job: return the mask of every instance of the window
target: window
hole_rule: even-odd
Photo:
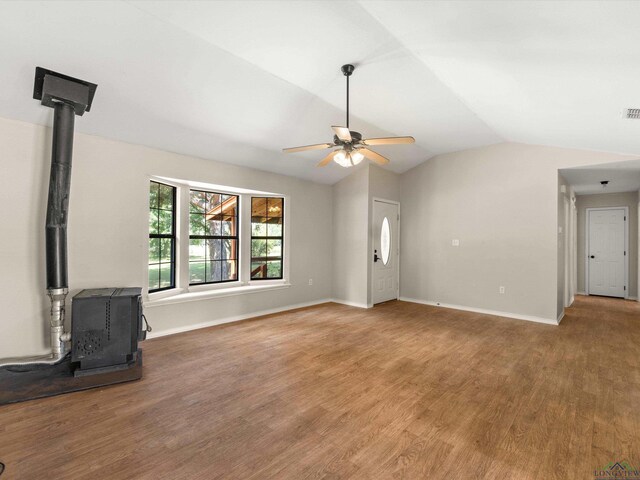
[[[291,232],[291,228],[284,229],[288,214],[285,210],[285,196],[278,194],[192,181],[159,177],[152,178],[149,185],[149,238],[148,285],[149,301],[170,303],[202,298],[243,294],[257,291],[288,287],[288,261],[284,247]]]
[[[149,292],[158,291],[175,287],[175,220],[176,188],[172,186],[153,181],[151,181],[149,192],[149,265],[148,269],[149,281]]]
[[[381,229],[380,240],[380,244],[383,264],[386,266],[389,260],[391,245],[390,241],[391,237],[390,232],[390,226],[388,218],[384,217]]]
[[[196,190],[190,190],[189,222],[189,285],[229,282],[238,280],[239,251],[238,244],[238,230],[239,196]]]
[[[283,239],[284,199],[269,197],[252,197],[251,202],[251,280],[283,279]]]

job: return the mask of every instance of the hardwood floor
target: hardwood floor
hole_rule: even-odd
[[[0,479],[298,479],[309,478],[346,479],[426,478],[439,479],[593,479],[593,470],[616,460],[626,460],[636,467],[640,465],[640,303],[591,297],[579,297],[559,327],[394,301],[369,310],[331,304],[145,341],[145,378],[138,382],[0,407],[0,461],[7,465]]]

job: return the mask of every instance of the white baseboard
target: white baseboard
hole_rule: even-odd
[[[330,300],[332,302],[344,305],[361,308],[371,308],[371,306],[363,303],[357,302],[353,302],[345,300],[335,298]]]
[[[557,320],[557,324],[559,325],[564,317],[565,316],[565,312],[563,309],[563,311],[559,316]]]
[[[535,316],[490,310],[458,305],[447,304],[439,302],[428,301],[404,297],[400,297],[399,300],[414,303],[422,304],[444,308],[471,312],[502,317],[528,321],[552,325],[558,325],[558,321],[554,319],[549,319]]]
[[[157,330],[149,333],[147,338],[151,339],[218,325],[236,322],[248,319],[322,304],[331,302],[359,308],[372,308],[366,304],[357,302],[353,302],[337,299],[328,298],[315,301],[302,303],[291,305],[239,315],[217,319],[211,321],[181,326],[163,330]],[[403,301],[459,310],[516,319],[548,324],[557,325],[561,319],[556,321],[533,316],[523,315],[476,308],[470,307],[446,304],[403,297],[398,298]]]
[[[150,332],[146,338],[155,338],[184,332],[223,324],[235,322],[261,316],[273,314],[306,307],[327,303],[335,301],[331,299],[322,299],[316,301],[308,302],[281,307],[228,317],[200,323],[188,325],[162,330]]]
[[[638,297],[632,296],[630,296],[625,299],[635,301],[640,301],[640,300]],[[584,292],[576,292],[576,295],[579,295],[588,296],[588,294]]]

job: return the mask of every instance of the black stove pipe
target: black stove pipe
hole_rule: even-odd
[[[71,337],[64,332],[65,306],[68,289],[67,230],[75,115],[81,116],[90,109],[97,85],[40,67],[36,67],[33,98],[41,101],[41,104],[54,109],[52,153],[45,232],[47,294],[50,298],[51,304],[50,326],[52,355],[53,359],[63,357],[68,349],[66,344]]]
[[[68,289],[67,239],[67,227],[74,131],[75,113],[73,105],[62,102],[56,102],[54,109],[52,155],[46,222],[46,274],[48,290]]]
[[[52,152],[45,231],[46,265],[46,292],[51,301],[50,323],[51,355],[0,361],[0,366],[21,366],[33,364],[54,364],[62,360],[69,351],[70,334],[64,332],[65,306],[68,290],[67,229],[75,116],[81,116],[90,109],[98,85],[40,67],[36,67],[34,84],[33,97],[43,105],[54,109]]]

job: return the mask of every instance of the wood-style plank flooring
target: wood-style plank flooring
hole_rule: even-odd
[[[0,480],[61,479],[387,479],[593,479],[593,470],[620,459],[640,466],[640,306],[635,302],[580,296],[559,327],[394,301],[369,310],[331,304],[145,341],[143,381],[0,407],[0,459],[7,467]]]

